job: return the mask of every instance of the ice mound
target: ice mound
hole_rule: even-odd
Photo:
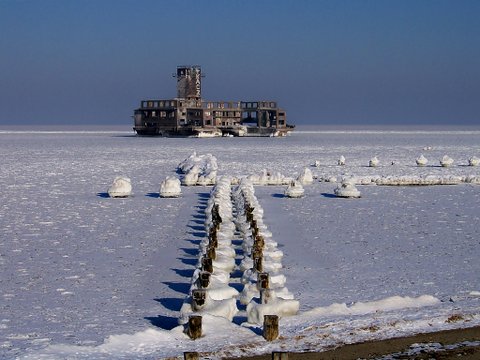
[[[209,154],[197,156],[196,152],[193,152],[190,156],[180,163],[177,167],[179,172],[185,174],[182,183],[183,185],[187,186],[202,185],[200,186],[214,185],[216,181],[218,167],[217,160],[213,155]]]
[[[295,181],[292,181],[285,191],[285,196],[292,198],[298,198],[304,196],[304,189],[300,182],[293,180]]]
[[[359,190],[355,187],[355,184],[354,179],[344,179],[340,185],[334,190],[334,192],[337,197],[352,198],[360,198],[361,194]]]
[[[165,198],[172,198],[179,197],[181,194],[181,185],[180,180],[175,177],[168,177],[163,181],[161,182],[160,187],[159,196]]]
[[[379,160],[376,156],[371,159],[370,159],[369,163],[369,167],[374,167],[378,166],[379,162]]]
[[[343,155],[341,156],[340,157],[337,162],[338,164],[338,165],[342,166],[346,164],[346,160],[344,156]]]
[[[268,296],[264,296],[262,303],[258,303],[251,301],[247,306],[248,323],[258,324],[262,324],[264,319],[264,315],[276,315],[280,317],[291,316],[296,315],[299,310],[299,300],[285,299],[278,297],[274,290],[264,290],[268,292]]]
[[[112,184],[108,190],[108,193],[110,197],[115,198],[122,198],[130,196],[132,191],[132,186],[131,181],[129,178],[121,176],[117,176],[114,180],[113,184]]]
[[[416,160],[417,167],[418,166],[426,166],[426,165],[428,162],[427,157],[426,159],[422,153]]]
[[[194,315],[198,315],[202,316],[208,314],[225,318],[232,322],[234,316],[238,313],[238,309],[236,305],[236,299],[232,298],[220,300],[215,300],[211,298],[207,291],[204,302],[201,306],[193,305],[196,302],[191,298],[184,302],[180,310],[180,314],[179,323],[184,324],[188,322],[189,316]]]
[[[454,161],[454,160],[447,155],[444,155],[440,161],[441,166],[444,167],[448,167],[452,165]]]
[[[472,156],[474,157],[469,158],[469,166],[478,166],[480,163],[480,159],[478,157]]]
[[[298,176],[297,181],[302,185],[312,184],[314,179],[313,180],[313,176],[311,170],[307,168],[305,168],[303,172]]]

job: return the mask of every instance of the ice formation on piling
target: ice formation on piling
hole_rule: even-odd
[[[285,196],[292,198],[298,198],[303,196],[304,194],[304,189],[300,182],[295,180],[293,180],[289,185],[285,191]]]
[[[338,160],[338,165],[342,166],[346,164],[346,159],[342,154]]]
[[[313,175],[310,169],[306,168],[304,168],[303,172],[297,177],[297,180],[301,185],[305,185],[312,184],[314,179],[313,180]]]
[[[163,181],[161,182],[160,187],[159,195],[164,198],[171,197],[179,197],[181,194],[181,185],[180,180],[175,177],[168,177]]]
[[[185,174],[182,181],[182,185],[189,186],[200,185],[204,186],[209,185],[214,185],[216,181],[218,167],[217,160],[213,155],[209,154],[197,156],[196,152],[193,152],[190,156],[181,162],[177,167],[179,172]]]
[[[470,158],[469,159],[469,166],[478,166],[480,163],[480,159],[478,157],[474,156]]]
[[[417,167],[418,166],[426,166],[426,165],[428,162],[427,157],[426,159],[422,153],[416,160]]]
[[[441,166],[444,167],[448,167],[452,165],[454,161],[454,160],[447,155],[444,155],[440,161]]]
[[[379,162],[379,159],[375,156],[371,159],[370,159],[369,163],[369,167],[374,167],[378,166]]]
[[[243,240],[242,246],[244,255],[239,268],[244,271],[242,278],[244,286],[239,298],[240,302],[247,306],[247,314],[248,322],[260,324],[264,321],[263,314],[271,315],[286,316],[297,314],[299,307],[299,303],[285,286],[286,276],[280,273],[283,268],[281,261],[283,257],[283,252],[277,248],[277,243],[271,238],[272,234],[263,222],[263,210],[254,193],[253,183],[244,179],[233,193],[233,200],[236,205],[237,213],[236,225],[242,236]]]
[[[113,184],[112,184],[108,190],[108,193],[110,197],[115,198],[121,198],[130,196],[132,191],[132,187],[131,180],[127,177],[121,176],[117,176],[114,180]]]
[[[352,198],[360,198],[361,194],[359,190],[355,187],[355,183],[354,179],[350,178],[351,179],[344,179],[341,183],[334,191],[334,192],[337,197]]]

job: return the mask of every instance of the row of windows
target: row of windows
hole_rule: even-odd
[[[160,101],[142,101],[142,107],[156,108],[161,107],[159,108],[166,107],[175,107],[176,105],[176,101],[170,100],[162,100]]]

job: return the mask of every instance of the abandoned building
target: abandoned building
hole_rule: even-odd
[[[218,136],[285,136],[295,127],[286,123],[286,111],[278,107],[276,101],[206,101],[201,98],[201,84],[202,76],[201,67],[197,65],[189,65],[187,66],[178,66],[174,76],[177,80],[177,98],[160,100],[161,99],[142,100],[139,108],[134,111],[134,129],[138,135],[211,137]]]

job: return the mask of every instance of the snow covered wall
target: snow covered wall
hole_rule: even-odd
[[[0,358],[61,359],[101,358],[155,359],[181,355],[182,351],[208,351],[211,358],[277,350],[283,348],[321,350],[339,344],[479,324],[479,215],[480,195],[478,183],[480,168],[469,163],[480,154],[480,132],[361,132],[299,132],[283,139],[166,139],[155,141],[109,133],[0,133],[0,205],[0,297]],[[277,247],[270,252],[272,268],[279,271],[269,278],[275,286],[288,287],[288,294],[299,302],[298,314],[280,319],[281,339],[268,343],[258,334],[261,325],[248,322],[247,308],[257,287],[247,271],[252,265],[246,258],[240,270],[243,237],[233,237],[237,261],[228,281],[229,292],[246,300],[236,303],[238,311],[231,319],[204,314],[204,337],[192,342],[178,323],[182,306],[189,295],[206,235],[206,211],[212,186],[182,187],[182,196],[174,200],[159,198],[159,182],[174,175],[178,164],[194,152],[215,156],[218,167],[216,177],[241,178],[261,174],[283,174],[278,179],[298,179],[308,167],[312,173],[313,183],[304,187],[305,196],[294,200],[283,197],[287,185],[254,186],[254,194],[263,211],[262,222]],[[113,199],[106,192],[114,178],[121,175],[131,179],[135,196]],[[353,177],[362,197],[351,201],[334,197],[334,190],[343,177]],[[391,179],[390,183],[452,183],[456,186],[376,186],[371,179]],[[446,168],[439,163],[445,154],[455,161]],[[417,166],[416,160],[422,153],[430,161],[424,166]],[[375,167],[368,166],[374,155],[380,160]],[[346,160],[344,166],[336,163],[342,154]],[[211,297],[224,297],[223,289]],[[220,274],[215,281],[226,281]]]

